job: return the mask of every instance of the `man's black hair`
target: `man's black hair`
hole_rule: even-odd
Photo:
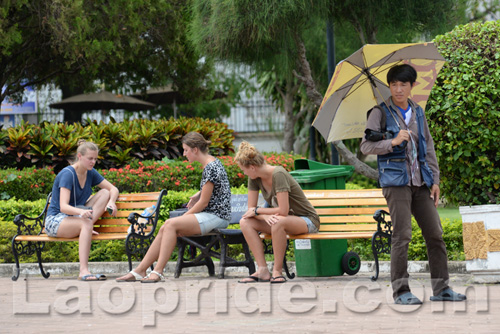
[[[390,86],[391,81],[392,82],[400,81],[401,82],[410,82],[411,86],[416,81],[417,77],[417,73],[415,69],[410,65],[406,64],[401,64],[403,65],[397,65],[393,67],[388,71],[387,76],[387,81]]]

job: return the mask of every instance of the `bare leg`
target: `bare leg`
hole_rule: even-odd
[[[268,280],[271,276],[271,275],[267,267],[267,263],[265,257],[262,241],[258,234],[259,231],[269,234],[271,234],[271,228],[266,222],[258,220],[254,218],[243,218],[240,222],[240,227],[252,253],[253,254],[258,266],[257,271],[251,276],[257,277],[263,280]],[[240,282],[251,282],[253,279],[244,279]]]
[[[103,215],[106,209],[106,206],[109,200],[110,196],[110,195],[109,191],[105,189],[101,189],[93,196],[86,202],[86,205],[92,207],[92,220],[93,224]]]
[[[92,206],[92,220],[74,216],[67,217],[62,221],[57,233],[57,237],[64,237],[71,238],[79,236],[79,254],[80,270],[79,277],[91,274],[88,268],[88,261],[92,239],[93,229],[93,225],[101,216],[104,212],[105,207],[109,199],[109,190],[102,189],[97,193],[86,203],[88,206]]]
[[[142,261],[133,271],[145,277],[147,268],[152,265],[154,261],[159,260],[153,270],[162,273],[176,245],[178,235],[187,235],[185,236],[201,234],[201,230],[198,221],[194,215],[193,214],[168,219],[160,229],[159,232]],[[132,278],[132,274],[129,273],[119,278],[120,279]],[[156,274],[152,274],[151,279],[157,279]]]
[[[302,218],[295,216],[288,216],[286,217],[281,217],[276,223],[272,225],[272,240],[274,257],[274,261],[272,277],[278,277],[282,275],[283,263],[285,255],[287,243],[287,234],[299,234],[308,232],[307,224]]]
[[[79,236],[79,250],[80,270],[79,277],[90,274],[88,267],[88,260],[92,238],[93,221],[89,219],[71,216],[64,219],[63,220],[60,225],[57,233],[57,237],[72,238]]]
[[[161,241],[163,237],[163,231],[165,224],[160,229],[158,233],[141,262],[139,264],[133,271],[142,276],[146,276],[146,272],[149,267],[158,259],[160,252],[161,245]],[[124,280],[133,278],[133,274],[128,273],[121,277],[117,278],[117,280]]]
[[[163,228],[163,232],[160,249],[158,260],[154,268],[156,272],[162,273],[166,265],[172,254],[177,242],[177,238],[179,235],[188,236],[201,234],[201,230],[198,221],[194,215],[190,214],[167,220]],[[154,273],[152,279],[158,279]]]

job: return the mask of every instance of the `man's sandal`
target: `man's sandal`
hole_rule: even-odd
[[[417,297],[410,292],[407,292],[399,296],[395,299],[395,303],[397,304],[404,305],[415,305],[422,304],[422,301]]]
[[[450,288],[449,287],[445,289],[442,292],[435,296],[431,296],[430,299],[432,301],[462,301],[466,300],[466,296],[462,294],[455,292]]]
[[[162,274],[158,272],[153,270],[143,279],[142,278],[141,283],[153,283],[162,282],[166,279],[165,278]],[[152,274],[154,274],[158,276],[157,278],[150,278],[151,273]]]

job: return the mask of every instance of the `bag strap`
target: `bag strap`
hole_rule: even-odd
[[[387,117],[385,112],[382,107],[381,120],[381,124],[380,122],[381,127],[380,128],[382,132],[385,132],[386,130],[386,117]],[[368,119],[370,115],[374,108],[373,108],[369,110],[368,109],[367,115],[367,119]]]

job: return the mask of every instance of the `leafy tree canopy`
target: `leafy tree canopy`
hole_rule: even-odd
[[[2,1],[0,12],[0,85],[5,88],[0,97],[10,96],[19,99],[26,86],[38,86],[53,82],[59,85],[72,86],[82,91],[92,91],[97,89],[93,86],[96,80],[106,84],[106,89],[112,90],[127,87],[131,91],[142,89],[150,85],[160,85],[170,82],[190,96],[197,97],[202,93],[193,88],[199,85],[200,78],[205,78],[210,68],[210,62],[200,62],[200,57],[186,40],[185,27],[189,17],[186,2],[181,0],[57,0],[21,0],[17,1]]]

